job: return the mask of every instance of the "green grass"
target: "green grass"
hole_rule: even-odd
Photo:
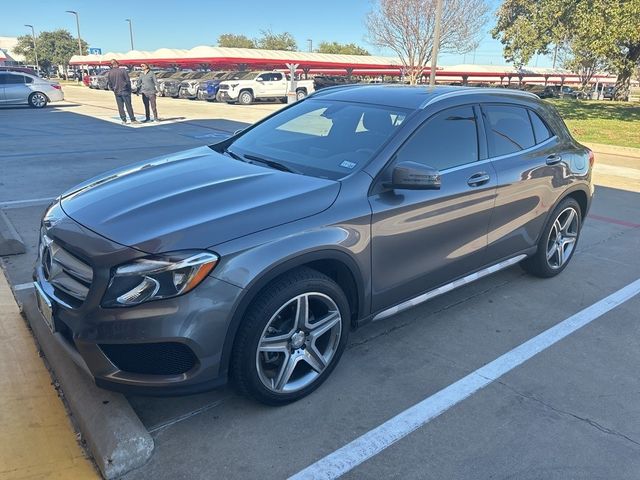
[[[547,100],[557,108],[575,139],[579,141],[640,148],[640,103],[634,102],[588,101],[580,101],[565,99]]]

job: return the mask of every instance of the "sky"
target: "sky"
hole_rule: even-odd
[[[92,47],[101,48],[103,53],[130,51],[129,27],[125,19],[131,18],[133,26],[135,50],[153,50],[164,47],[189,49],[201,45],[214,45],[218,36],[223,33],[243,34],[252,38],[260,36],[260,31],[269,29],[276,33],[288,31],[294,36],[300,50],[307,51],[309,38],[316,47],[320,41],[333,41],[358,44],[373,54],[392,55],[390,51],[381,50],[367,43],[364,21],[373,4],[372,0],[139,0],[36,0],[22,1],[8,0],[1,10],[0,21],[0,36],[18,36],[31,32],[24,24],[33,24],[36,32],[64,28],[76,35],[75,17],[64,11],[73,9],[79,13],[81,37]],[[462,55],[445,53],[440,55],[439,64],[446,65],[469,63],[503,65],[502,46],[488,34],[494,23],[494,12],[501,0],[488,0],[493,10],[479,46],[475,52]],[[551,66],[550,58],[540,56],[532,59],[530,66]]]

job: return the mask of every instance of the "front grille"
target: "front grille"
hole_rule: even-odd
[[[86,299],[93,279],[93,271],[91,267],[64,249],[45,234],[43,233],[40,240],[39,258],[41,263],[45,279],[57,290],[67,296],[71,297],[76,300],[82,302]]]
[[[197,358],[191,349],[182,343],[169,342],[161,343],[129,344],[100,344],[100,348],[114,365],[121,370],[132,373],[158,375],[176,375],[185,373],[194,368],[197,362]]]

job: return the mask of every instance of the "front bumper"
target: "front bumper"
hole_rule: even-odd
[[[197,92],[190,91],[187,87],[181,87],[179,90],[178,96],[181,98],[188,99],[195,99],[197,96]]]
[[[52,238],[70,253],[85,261],[100,258],[98,262],[92,261],[94,276],[88,295],[80,305],[74,305],[47,280],[41,259],[35,265],[34,280],[53,306],[53,334],[71,356],[73,360],[92,376],[98,386],[125,392],[161,395],[192,393],[212,388],[226,382],[226,373],[221,369],[224,343],[233,312],[242,290],[237,287],[210,276],[186,295],[125,308],[101,308],[100,302],[108,281],[110,266],[120,264],[125,256],[133,255],[130,259],[139,256],[137,252],[109,241],[88,230],[67,217],[47,231],[47,236]],[[81,240],[82,248],[77,248],[69,243],[69,239]],[[107,263],[102,260],[111,257]]]
[[[238,100],[238,96],[231,96],[228,90],[219,90],[217,95],[220,101],[224,101],[227,102],[232,101],[236,101]]]

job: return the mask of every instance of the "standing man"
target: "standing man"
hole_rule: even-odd
[[[138,123],[134,115],[131,99],[131,82],[127,70],[119,68],[119,64],[117,60],[113,59],[111,62],[111,69],[107,76],[107,87],[114,92],[120,116],[123,124],[126,124],[126,117],[124,108],[126,105],[126,108],[132,123]]]
[[[142,98],[145,110],[145,119],[143,123],[151,121],[159,121],[156,102],[156,96],[158,85],[156,77],[147,64],[140,64],[143,71],[137,80],[137,91],[142,94]],[[150,119],[150,105],[153,112],[153,120]]]

